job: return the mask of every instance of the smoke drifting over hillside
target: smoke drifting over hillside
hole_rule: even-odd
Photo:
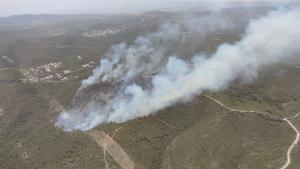
[[[99,102],[93,99],[86,100],[84,105],[76,106],[71,110],[61,113],[56,124],[68,131],[75,130],[88,130],[102,123],[113,122],[123,122],[137,118],[147,116],[167,107],[171,106],[179,102],[186,102],[206,90],[213,91],[218,91],[224,89],[233,81],[237,79],[251,80],[256,77],[258,72],[262,67],[277,63],[287,63],[293,61],[293,63],[300,60],[300,12],[299,8],[284,8],[269,13],[268,15],[250,22],[242,38],[233,44],[226,43],[219,46],[215,52],[211,54],[204,53],[199,51],[195,54],[188,56],[182,56],[176,52],[175,48],[179,41],[183,40],[182,34],[187,34],[185,40],[190,44],[194,44],[208,33],[234,29],[237,25],[229,20],[217,17],[213,18],[189,19],[184,21],[180,24],[166,24],[157,32],[144,37],[139,37],[133,45],[120,44],[112,47],[111,51],[107,53],[105,58],[100,61],[100,65],[94,70],[92,75],[87,79],[83,81],[78,93],[83,92],[88,88],[96,84],[111,84],[111,89],[98,93],[97,95],[106,98]],[[153,77],[143,77],[146,75],[153,75]]]

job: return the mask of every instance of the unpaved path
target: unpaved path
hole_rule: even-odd
[[[283,121],[283,119],[278,116],[265,112],[263,112],[252,110],[246,110],[234,109],[227,106],[223,104],[223,103],[216,99],[212,97],[207,95],[202,95],[205,97],[215,102],[221,106],[222,107],[228,110],[233,112],[244,113],[253,113],[261,116],[265,118],[267,118],[273,120]]]
[[[157,118],[153,118],[153,119],[158,121],[159,122],[160,122],[166,126],[171,128],[173,129],[177,128],[172,125],[161,119]]]
[[[134,169],[135,167],[135,163],[131,160],[129,155],[125,152],[119,144],[113,140],[110,136],[105,133],[101,131],[91,131],[88,133],[93,140],[101,147],[112,156],[117,163],[124,169]]]
[[[291,154],[294,148],[298,143],[300,138],[300,134],[299,131],[292,123],[288,118],[284,118],[284,122],[285,120],[291,127],[295,132],[296,133],[296,137],[292,144],[291,145],[288,149],[287,154],[286,152],[287,158],[286,163],[284,164],[285,165],[280,168],[281,169],[285,169],[290,165],[291,161]],[[299,113],[294,116],[295,117],[293,117],[289,119],[294,119],[298,117],[300,113],[299,111]]]
[[[300,134],[299,131],[292,123],[289,119],[296,119],[299,115],[300,117],[300,112],[294,116],[290,118],[286,118],[280,119],[286,122],[295,132],[296,133],[296,137],[295,139],[288,149],[286,154],[287,158],[286,162],[285,163],[280,169],[287,169],[288,167],[291,163],[291,154],[293,150],[298,143],[300,138]],[[277,120],[279,119],[279,117],[263,112],[261,112],[253,110],[241,110],[235,109],[228,107],[218,100],[210,96],[205,95],[203,96],[215,102],[221,106],[222,107],[226,109],[234,112],[247,113],[253,113],[265,116],[270,116],[268,117],[273,118]]]
[[[108,163],[106,159],[106,152],[105,148],[106,150],[105,146],[106,148],[106,144],[103,149],[103,157],[105,164],[106,169],[109,169],[109,167]]]

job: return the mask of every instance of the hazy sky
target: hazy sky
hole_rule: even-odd
[[[111,13],[122,12],[135,11],[139,11],[147,9],[154,9],[159,7],[171,5],[174,2],[171,0],[0,0],[0,16],[7,15],[11,15],[29,13]],[[174,0],[179,1],[184,2],[184,0]]]
[[[58,14],[75,13],[113,13],[132,12],[148,10],[169,8],[172,7],[182,7],[183,4],[192,4],[196,2],[200,5],[206,3],[218,2],[239,1],[248,2],[257,0],[0,0],[0,16],[6,16],[20,14],[27,14],[54,13]],[[281,0],[273,0],[276,1],[281,1]],[[283,2],[287,0],[282,0]]]

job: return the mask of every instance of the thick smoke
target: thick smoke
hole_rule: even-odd
[[[182,23],[169,23],[162,25],[158,31],[136,39],[133,45],[128,46],[124,43],[113,46],[111,51],[107,53],[105,59],[100,60],[100,66],[95,69],[90,77],[82,82],[81,89],[85,88],[97,82],[99,80],[104,81],[118,80],[127,81],[132,79],[147,72],[149,74],[159,72],[162,67],[166,65],[169,55],[176,55],[183,50],[197,51],[197,48],[205,36],[217,32],[227,32],[236,28],[236,26],[233,19],[222,17],[220,13],[215,15],[210,15],[205,17],[199,18],[192,17],[187,19],[183,19]],[[183,43],[186,47],[179,49]]]
[[[252,79],[256,77],[258,72],[262,67],[277,63],[288,62],[294,59],[299,61],[300,53],[300,10],[295,8],[286,8],[271,12],[267,16],[251,21],[246,30],[241,40],[231,44],[227,43],[220,45],[214,53],[199,53],[188,56],[182,56],[177,53],[171,53],[177,50],[172,47],[179,41],[183,40],[181,34],[187,34],[187,39],[192,38],[200,38],[211,32],[223,31],[232,29],[232,25],[221,22],[213,22],[194,20],[185,21],[179,25],[168,24],[164,26],[157,32],[144,37],[138,38],[133,45],[121,44],[113,47],[106,57],[100,61],[100,65],[94,70],[92,75],[88,79],[83,81],[79,93],[96,84],[107,83],[111,83],[111,91],[100,92],[106,99],[100,103],[93,99],[89,100],[82,106],[61,113],[56,124],[68,131],[77,129],[82,130],[88,130],[102,123],[113,122],[123,122],[137,118],[147,116],[167,107],[171,106],[179,102],[185,102],[200,94],[205,90],[214,91],[218,91],[224,89],[233,81],[240,78],[246,80]],[[200,27],[196,23],[206,23]],[[182,33],[181,25],[186,29]],[[146,75],[153,77],[142,77]]]

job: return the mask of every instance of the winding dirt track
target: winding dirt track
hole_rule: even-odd
[[[296,137],[292,144],[291,145],[288,149],[287,154],[287,159],[285,164],[279,169],[285,169],[290,165],[291,161],[291,154],[294,148],[298,143],[300,138],[300,134],[298,130],[297,129],[288,118],[284,118],[284,121],[286,121],[296,133]],[[298,117],[300,115],[300,111],[299,113],[294,116],[295,117],[293,117],[289,119],[294,119]]]
[[[134,169],[135,167],[135,163],[131,160],[129,156],[122,148],[118,143],[113,140],[110,136],[105,133],[101,131],[92,131],[88,133],[93,140],[114,158],[115,161],[124,169]]]
[[[244,113],[253,113],[261,116],[266,117],[270,119],[275,120],[283,121],[283,119],[279,117],[266,112],[262,112],[253,110],[244,110],[234,109],[227,106],[223,104],[223,103],[216,99],[210,96],[204,95],[203,96],[217,103],[218,104],[222,107],[228,110],[233,112]]]
[[[288,167],[291,163],[291,154],[293,150],[298,143],[300,138],[300,134],[299,131],[292,123],[289,119],[296,119],[300,114],[300,112],[294,116],[290,118],[286,118],[280,119],[286,122],[295,132],[296,133],[296,137],[292,144],[291,145],[288,149],[286,154],[287,158],[285,164],[279,169],[284,169],[288,168]],[[210,96],[204,95],[203,96],[215,102],[221,106],[222,107],[226,109],[234,112],[247,113],[253,113],[265,116],[269,116],[271,118],[275,118],[277,121],[279,118],[279,117],[263,112],[256,111],[252,110],[248,111],[249,110],[241,110],[235,109],[228,107],[218,100]]]

